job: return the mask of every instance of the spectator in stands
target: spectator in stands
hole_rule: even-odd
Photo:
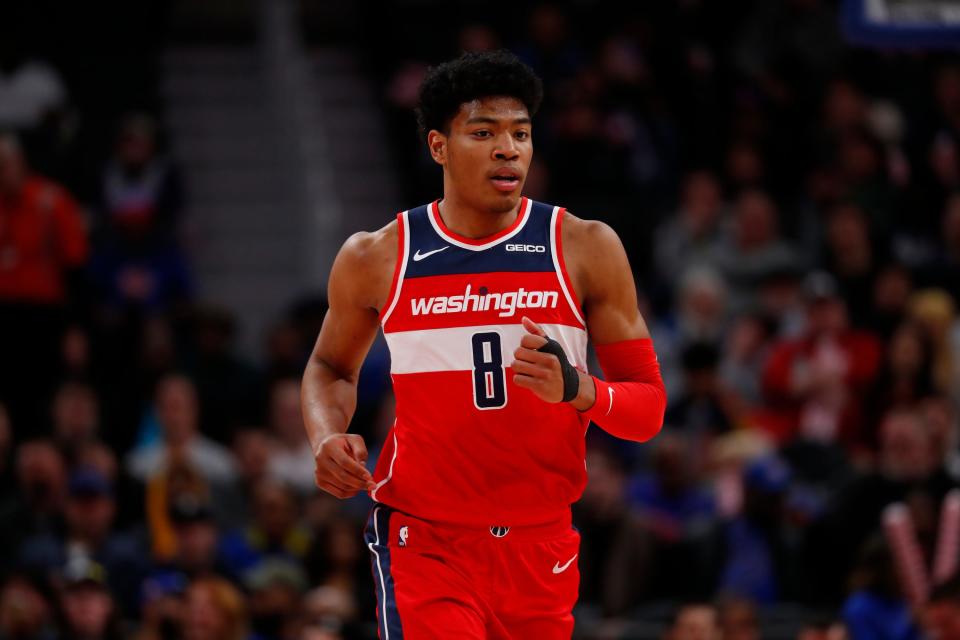
[[[762,152],[758,146],[748,140],[744,139],[733,142],[728,148],[724,162],[724,175],[727,193],[735,194],[751,188],[761,189],[768,188],[766,170],[766,165]]]
[[[308,355],[307,348],[297,327],[291,319],[285,318],[279,321],[270,328],[267,335],[265,347],[265,355],[266,363],[264,367],[265,379],[269,382],[285,377],[299,376],[305,365]]]
[[[934,358],[933,367],[933,381],[938,391],[949,394],[956,400],[960,401],[960,321],[957,316],[957,302],[948,291],[937,289],[924,289],[913,294],[908,304],[909,308],[908,316],[922,328],[933,347]]]
[[[709,260],[720,238],[721,220],[724,205],[719,184],[715,176],[706,170],[689,173],[684,179],[678,211],[664,220],[656,230],[654,242],[655,260],[659,277],[667,284],[673,283],[678,275]]]
[[[579,48],[576,40],[570,37],[569,19],[567,14],[557,6],[546,4],[540,4],[529,15],[528,28],[525,32],[526,41],[519,44],[516,48],[517,55],[532,68],[544,81],[545,86],[560,86],[560,80],[572,77],[580,69],[584,54]]]
[[[61,637],[79,640],[123,640],[124,636],[120,627],[120,618],[112,595],[104,568],[100,565],[85,558],[79,558],[69,563],[64,571],[62,591],[60,595],[60,603],[62,626]]]
[[[52,407],[53,437],[68,463],[72,464],[76,459],[79,448],[86,443],[96,440],[99,434],[100,418],[100,405],[96,389],[91,385],[81,380],[66,380],[59,385],[53,397]]]
[[[327,596],[345,605],[345,609],[336,615],[340,625],[359,621],[375,615],[375,611],[370,605],[369,599],[364,592],[366,575],[369,571],[369,560],[362,545],[354,534],[358,522],[344,518],[340,518],[331,522],[317,533],[313,546],[307,559],[307,565],[310,570],[310,583],[327,589]]]
[[[180,588],[191,579],[211,574],[223,575],[238,581],[240,576],[232,572],[224,562],[220,552],[221,538],[210,507],[201,497],[181,493],[169,507],[168,515],[172,532],[172,553],[167,557],[155,557],[156,561],[144,582],[145,595],[149,599],[156,595],[160,597],[176,586]],[[155,589],[157,594],[147,593]]]
[[[762,399],[760,382],[762,370],[768,356],[774,331],[773,323],[769,319],[758,313],[739,315],[733,322],[725,342],[718,374],[733,396],[735,406],[742,412],[761,406]]]
[[[191,349],[187,357],[190,374],[196,386],[201,410],[200,420],[203,425],[204,435],[223,445],[231,444],[234,429],[243,424],[249,424],[260,420],[263,416],[266,393],[257,370],[235,351],[236,320],[227,309],[213,307],[196,307],[192,319]]]
[[[960,575],[954,577],[933,589],[928,602],[925,606],[922,615],[922,625],[929,640],[949,640],[955,638],[960,638]]]
[[[723,637],[716,608],[708,604],[689,604],[680,608],[676,614],[673,624],[668,633],[668,640],[719,640]]]
[[[752,601],[744,599],[727,599],[719,602],[719,619],[723,640],[760,640],[761,636],[757,608]]]
[[[921,400],[934,393],[933,376],[933,351],[926,335],[916,324],[904,323],[894,332],[886,346],[884,357],[878,376],[868,397],[867,408],[867,431],[864,435],[863,443],[872,447],[875,443],[875,430],[880,419],[891,409],[916,407]]]
[[[177,231],[178,216],[183,205],[183,196],[178,174],[169,161],[157,154],[156,123],[148,116],[137,114],[127,117],[122,124],[113,157],[104,169],[99,207],[102,211],[96,251],[91,261],[92,276],[101,293],[103,303],[109,308],[117,310],[139,309],[156,312],[184,302],[192,296],[193,284],[189,266],[178,244]]]
[[[302,604],[302,598],[308,586],[306,573],[300,565],[288,560],[265,560],[249,571],[244,580],[244,585],[249,595],[249,607],[251,627],[258,638],[278,640],[299,640],[298,627]]]
[[[942,211],[940,230],[937,240],[937,246],[928,264],[922,266],[921,272],[924,282],[948,291],[955,292],[960,291],[960,189],[948,197]]]
[[[919,406],[920,411],[933,439],[933,450],[940,453],[944,469],[953,480],[960,483],[960,432],[959,410],[957,406],[950,397],[943,394],[934,394],[923,399]]]
[[[71,476],[69,483],[69,495],[64,508],[64,530],[31,537],[20,547],[19,556],[22,567],[44,576],[68,569],[77,559],[97,562],[105,571],[110,589],[120,597],[120,603],[128,613],[133,613],[135,601],[131,599],[136,594],[146,569],[144,548],[134,536],[113,531],[116,509],[113,489],[106,477],[92,469],[77,469]]]
[[[914,134],[917,146],[915,162],[918,176],[917,212],[928,225],[925,230],[929,236],[936,236],[939,227],[936,214],[940,212],[946,198],[960,188],[960,117],[960,66],[953,60],[944,63],[933,73],[929,96],[934,100],[928,106],[928,117]]]
[[[657,585],[647,570],[653,561],[650,537],[641,520],[630,512],[625,501],[626,479],[623,462],[601,446],[588,447],[586,462],[589,474],[589,480],[581,500],[574,505],[574,522],[582,534],[580,553],[581,582],[580,597],[583,602],[599,605],[605,616],[621,615],[643,599],[657,593]]]
[[[872,284],[876,276],[877,265],[885,259],[874,245],[868,220],[860,207],[853,203],[847,202],[835,206],[829,213],[825,237],[826,244],[824,260],[828,270],[836,279],[839,291],[851,313],[851,321],[856,326],[864,326],[868,321],[871,308]]]
[[[6,366],[0,367],[0,394],[7,403],[16,424],[43,424],[47,416],[44,405],[48,393],[52,392],[53,379],[59,367],[60,342],[66,310],[77,293],[80,271],[87,258],[87,239],[78,208],[69,194],[58,184],[30,172],[19,144],[11,135],[0,135],[0,349]]]
[[[715,271],[705,267],[688,270],[680,283],[676,310],[672,313],[662,316],[651,329],[657,347],[658,357],[670,400],[678,399],[683,391],[682,355],[685,348],[692,343],[719,344],[724,334],[727,324],[728,298],[725,284]]]
[[[302,631],[302,640],[344,640],[344,636],[338,632],[324,625],[307,624]]]
[[[194,286],[192,275],[185,258],[177,247],[171,244],[139,237],[109,239],[99,244],[90,264],[92,280],[97,285],[103,305],[112,312],[162,312],[183,304],[192,297]]]
[[[882,539],[874,538],[866,545],[861,553],[851,581],[853,589],[843,606],[843,619],[852,640],[866,639],[887,640],[920,640],[923,636],[914,621],[910,607],[904,598],[901,585],[897,577],[890,549]]]
[[[199,429],[199,410],[196,390],[192,381],[185,376],[174,374],[163,378],[157,383],[155,398],[157,417],[162,429],[162,441],[134,450],[127,458],[127,466],[132,476],[143,482],[158,474],[178,460],[186,461],[211,483],[228,484],[235,480],[236,472],[229,451],[204,436]]]
[[[262,481],[272,477],[270,468],[271,456],[275,445],[272,439],[264,429],[253,427],[239,429],[235,434],[232,452],[237,468],[239,485],[238,490],[243,503],[243,516],[239,521],[246,522],[252,517],[252,505],[254,489]]]
[[[184,576],[178,573],[169,575],[151,576],[142,585],[140,625],[134,636],[135,640],[166,640],[179,637],[184,608],[183,596],[188,583]]]
[[[16,463],[16,479],[17,493],[2,509],[4,516],[4,526],[0,528],[0,566],[10,567],[16,558],[16,552],[22,540],[54,532],[59,525],[67,495],[67,471],[61,455],[51,442],[44,440],[35,440],[23,443],[18,449]]]
[[[793,247],[780,236],[777,207],[769,196],[761,190],[749,189],[738,196],[734,204],[731,234],[723,240],[713,253],[712,262],[719,270],[730,287],[732,307],[736,310],[743,310],[752,302],[756,288],[769,274],[797,267],[799,258]]]
[[[57,636],[53,624],[52,607],[39,586],[32,580],[20,574],[14,574],[6,577],[0,586],[0,638],[15,640],[56,640]]]
[[[674,434],[665,434],[665,438],[656,440],[652,459],[652,473],[632,476],[626,488],[626,497],[630,506],[640,515],[645,527],[649,529],[657,540],[667,545],[676,543],[686,537],[690,531],[701,530],[715,513],[714,501],[709,492],[700,486],[698,470],[704,461],[696,459],[699,454],[695,438]]]
[[[819,272],[810,275],[805,283],[808,305],[806,330],[799,338],[781,341],[774,345],[763,376],[765,397],[771,408],[777,412],[780,423],[775,429],[786,439],[797,437],[827,443],[839,442],[849,447],[855,444],[861,436],[862,408],[859,400],[874,381],[880,362],[880,347],[874,335],[850,328],[846,307],[838,292],[835,282],[829,275]]]
[[[157,124],[153,118],[144,114],[130,114],[122,121],[113,154],[103,170],[101,204],[105,218],[104,223],[112,232],[135,237],[149,237],[156,240],[174,241],[183,204],[183,192],[179,174],[168,158],[157,153]]]
[[[190,505],[194,510],[202,507],[204,515],[213,510],[210,486],[201,473],[191,465],[181,460],[176,460],[160,473],[150,479],[146,486],[145,514],[151,540],[153,560],[161,563],[169,561],[176,556],[179,551],[177,532],[177,509],[183,504]]]
[[[771,604],[793,597],[797,579],[797,549],[786,518],[786,500],[791,478],[790,469],[777,456],[769,456],[749,462],[743,473],[743,510],[718,529],[719,577],[717,587],[721,594],[750,600],[759,604]]]
[[[295,493],[284,483],[273,480],[265,480],[255,487],[253,497],[253,520],[244,528],[225,534],[221,546],[225,562],[233,574],[242,575],[266,559],[279,558],[301,563],[310,551],[312,540],[312,532],[300,522],[299,502]]]
[[[845,628],[842,623],[826,618],[824,619],[817,619],[809,622],[805,622],[797,635],[797,640],[850,640]]]
[[[271,388],[270,399],[270,425],[276,444],[270,457],[269,468],[272,476],[286,483],[300,493],[305,495],[315,490],[315,463],[314,456],[304,430],[300,402],[300,382],[298,378],[284,378],[274,382]]]
[[[351,631],[358,633],[363,624],[363,618],[358,615],[358,604],[351,595],[334,586],[319,586],[307,593],[304,599],[304,612],[306,619],[311,621],[315,625],[333,632],[343,631],[346,635]]]
[[[683,391],[666,412],[664,424],[678,431],[683,431],[695,436],[706,437],[725,432],[736,426],[737,418],[732,398],[718,375],[719,349],[711,343],[691,343],[683,350],[682,363],[684,375]]]
[[[879,438],[880,452],[876,469],[858,477],[838,491],[822,520],[809,532],[810,552],[807,557],[817,584],[815,591],[822,597],[838,596],[838,587],[851,568],[851,560],[869,537],[879,529],[882,510],[892,502],[902,502],[927,512],[915,514],[919,537],[928,543],[937,534],[932,530],[943,496],[956,484],[943,468],[942,457],[934,451],[932,435],[918,412],[912,409],[897,409],[886,415],[880,425]]]
[[[865,328],[872,331],[882,339],[886,339],[900,326],[906,315],[908,302],[913,289],[913,277],[908,269],[903,265],[892,261],[880,268],[874,281],[873,286],[870,316],[865,324]]]
[[[248,617],[244,596],[238,589],[222,578],[211,576],[199,578],[191,582],[186,592],[181,630],[183,640],[249,640]]]
[[[703,595],[702,586],[706,580],[703,569],[706,534],[716,514],[716,507],[713,496],[700,482],[700,470],[705,462],[701,459],[705,449],[695,433],[684,436],[667,433],[655,442],[652,463],[652,473],[637,474],[628,481],[626,497],[642,528],[649,533],[645,538],[651,547],[648,566],[634,568],[643,572],[660,597],[690,598]]]

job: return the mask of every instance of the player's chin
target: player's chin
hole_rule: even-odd
[[[522,183],[518,183],[518,185],[513,191],[505,192],[494,189],[489,196],[489,209],[498,213],[504,213],[510,211],[516,207],[521,197],[521,189]]]

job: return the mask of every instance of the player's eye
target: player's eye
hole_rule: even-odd
[[[529,138],[531,134],[527,131],[522,130],[515,133],[515,137],[519,140],[525,140]]]
[[[473,132],[473,135],[477,137],[488,137],[491,135],[489,131],[485,130],[481,130]]]

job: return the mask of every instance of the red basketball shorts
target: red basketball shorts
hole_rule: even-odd
[[[572,610],[577,599],[579,583],[578,558],[580,537],[568,517],[548,524],[518,527],[494,526],[479,529],[424,521],[378,503],[372,508],[364,536],[371,555],[373,576],[376,587],[378,627],[380,640],[452,638],[467,640],[570,640],[574,623]]]

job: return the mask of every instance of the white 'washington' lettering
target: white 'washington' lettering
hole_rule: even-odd
[[[462,295],[411,298],[411,309],[413,316],[497,310],[500,317],[508,317],[514,315],[517,309],[532,308],[556,308],[558,303],[558,291],[528,291],[521,287],[520,290],[497,293],[487,293],[483,295],[471,294],[472,286],[468,284]]]

